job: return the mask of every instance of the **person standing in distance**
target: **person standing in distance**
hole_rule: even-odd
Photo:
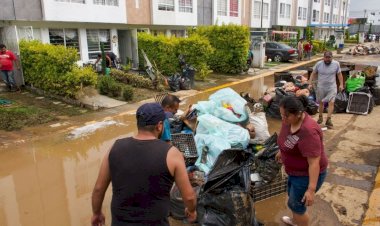
[[[337,92],[337,85],[336,76],[338,77],[339,83],[339,91],[342,91],[344,88],[343,78],[339,62],[332,59],[333,55],[331,51],[325,51],[323,60],[316,63],[311,74],[309,81],[309,89],[313,88],[313,83],[317,78],[317,86],[316,91],[317,97],[317,101],[319,104],[319,115],[318,124],[323,124],[323,118],[324,102],[328,102],[328,109],[327,118],[325,124],[327,128],[333,128],[333,124],[331,118],[332,114],[334,111],[334,105],[335,99]]]
[[[17,59],[13,52],[9,50],[7,50],[5,45],[4,44],[0,44],[0,71],[2,78],[4,82],[7,86],[10,92],[11,91],[18,91],[21,89],[15,84],[14,74],[13,69],[14,71],[13,62]]]
[[[283,216],[282,221],[288,225],[296,226],[309,226],[309,216],[307,212],[307,207],[313,205],[315,198],[315,194],[319,189],[324,181],[327,173],[328,160],[324,150],[323,137],[323,133],[320,127],[305,111],[308,101],[307,96],[294,97],[296,96],[289,96],[282,99],[280,103],[280,111],[282,119],[282,125],[277,141],[280,150],[276,155],[276,160],[284,165],[286,173],[288,174],[288,200],[287,204],[292,213],[292,217]]]
[[[92,195],[92,205],[93,215],[91,222],[93,226],[101,225],[105,223],[105,218],[101,209],[105,193],[110,183],[112,182],[113,193],[111,205],[112,222],[112,226],[126,225],[141,226],[169,226],[168,219],[170,203],[170,198],[169,193],[174,181],[180,190],[185,206],[185,213],[189,222],[194,222],[197,216],[196,207],[196,194],[191,186],[185,166],[184,158],[182,154],[178,149],[159,139],[163,129],[163,122],[165,119],[165,113],[162,107],[157,103],[146,103],[138,108],[136,114],[138,132],[136,136],[116,140],[109,152],[104,157]]]

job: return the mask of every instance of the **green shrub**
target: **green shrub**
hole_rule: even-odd
[[[29,41],[21,40],[20,45],[21,58],[24,74],[25,82],[45,91],[62,96],[75,97],[75,93],[83,86],[89,86],[96,85],[97,76],[89,69],[79,69],[75,63],[78,59],[77,50],[73,48],[66,48],[63,46],[58,46],[47,44],[43,44],[39,41]]]
[[[323,53],[321,52],[325,51],[326,45],[325,47],[325,43],[324,41],[314,40],[312,41],[313,47],[313,53]]]
[[[168,38],[162,35],[156,36],[151,35],[146,33],[138,33],[139,53],[139,60],[140,64],[144,63],[143,55],[141,50],[144,50],[148,58],[154,66],[156,64],[161,73],[167,75],[173,74],[177,71],[179,66],[176,51],[177,38],[173,37],[172,38]],[[139,66],[143,69],[142,65]]]
[[[134,87],[140,88],[144,88],[151,89],[152,87],[152,81],[148,78],[144,77],[140,75],[129,73],[124,72],[120,70],[111,69],[111,76],[115,78],[116,80],[125,84],[128,84]]]
[[[248,49],[250,44],[249,35],[249,31],[248,27],[237,25],[231,25],[213,26],[203,26],[197,27],[197,29],[191,32],[192,35],[197,34],[208,39],[211,45],[215,50],[209,59],[208,64],[214,72],[229,73],[240,73],[246,66],[246,60]]]
[[[211,46],[209,41],[205,38],[195,34],[187,38],[179,38],[177,46],[177,54],[185,56],[186,63],[193,66],[196,70],[196,78],[199,79],[204,80],[211,71],[207,63],[214,52],[214,48]]]
[[[105,95],[107,95],[113,97],[117,97],[121,95],[122,87],[123,89],[122,84],[118,83],[113,77],[109,76],[100,76],[98,84],[98,87],[100,94]]]
[[[123,92],[123,96],[124,100],[129,101],[133,99],[134,91],[132,87],[133,86],[126,85],[125,87],[124,85]]]

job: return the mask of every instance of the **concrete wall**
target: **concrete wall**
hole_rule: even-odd
[[[250,0],[242,0],[242,7],[241,5],[242,11],[241,9],[242,13],[241,20],[242,18],[241,24],[246,26],[250,27],[251,23],[251,16],[253,11],[252,10],[252,1]]]
[[[198,25],[212,25],[213,12],[212,5],[212,0],[199,0],[198,3]]]
[[[148,25],[152,23],[152,19],[151,14],[152,16],[151,1],[149,0],[127,0],[126,6],[127,8],[127,18],[128,24],[133,24]]]
[[[50,21],[64,21],[81,22],[104,23],[127,23],[126,0],[119,0],[119,6],[99,5],[93,4],[93,1],[88,1],[84,4],[80,3],[59,2],[52,0],[42,0],[44,9],[45,20]]]
[[[0,20],[41,20],[42,18],[42,12],[41,1],[39,0],[27,0],[29,1],[21,0],[1,0],[0,3],[1,7],[0,8]]]

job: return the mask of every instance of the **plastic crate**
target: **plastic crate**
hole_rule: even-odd
[[[271,183],[257,187],[251,186],[251,196],[253,197],[253,201],[256,202],[262,201],[273,197],[281,194],[287,192],[287,176],[285,175],[280,171],[279,175],[274,179]]]
[[[155,102],[161,104],[163,100],[168,94],[167,92],[163,93],[162,93],[155,95],[154,100],[155,98]]]
[[[369,109],[371,101],[372,95],[367,93],[361,92],[351,92],[349,95],[348,105],[346,111],[347,113],[351,113],[356,114],[366,115],[369,113]]]
[[[186,166],[194,165],[198,157],[198,155],[194,138],[193,134],[176,133],[171,135],[172,137],[172,144],[176,147],[184,154]]]

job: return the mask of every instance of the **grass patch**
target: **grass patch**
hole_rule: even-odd
[[[20,129],[25,126],[29,126],[41,124],[56,120],[56,117],[52,116],[48,111],[35,107],[31,106],[25,107],[27,106],[16,106],[9,107],[0,107],[0,129],[9,131],[16,130]]]

